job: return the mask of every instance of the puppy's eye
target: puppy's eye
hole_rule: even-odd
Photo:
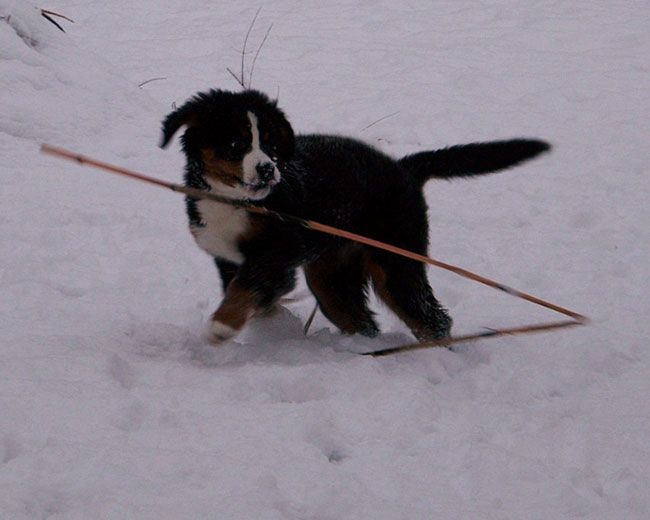
[[[244,151],[245,151],[246,147],[247,146],[245,142],[241,140],[234,140],[230,143],[229,148],[230,146],[230,151],[234,153],[240,153]]]

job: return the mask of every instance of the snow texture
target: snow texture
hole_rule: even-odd
[[[298,519],[643,519],[650,518],[650,327],[649,80],[649,2],[493,1],[332,2],[167,0],[92,2],[49,0],[38,5],[74,18],[61,33],[27,2],[0,0],[0,515],[3,519],[176,518]],[[186,225],[182,199],[172,193],[75,166],[37,153],[43,141],[173,181],[180,181],[183,162],[177,142],[167,152],[158,149],[160,119],[194,92],[211,87],[238,89],[226,66],[237,72],[245,33],[259,6],[261,11],[249,42],[248,65],[269,24],[274,26],[257,62],[252,85],[278,98],[297,130],[341,133],[360,137],[394,156],[463,142],[525,136],[545,138],[555,144],[553,153],[509,172],[465,182],[428,184],[432,255],[590,315],[593,325],[544,335],[489,339],[451,351],[429,350],[374,359],[352,353],[410,341],[405,328],[389,313],[379,308],[383,335],[375,340],[341,336],[319,316],[305,338],[301,328],[313,304],[302,285],[280,313],[256,319],[239,338],[215,350],[205,341],[205,322],[222,296],[212,261],[195,246]],[[442,271],[429,270],[432,285],[455,319],[456,334],[557,318],[552,313]]]

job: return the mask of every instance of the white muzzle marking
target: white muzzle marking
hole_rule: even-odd
[[[280,181],[280,173],[274,162],[261,148],[260,136],[257,116],[250,111],[247,113],[251,126],[252,139],[251,150],[244,157],[242,161],[243,181],[250,192],[248,198],[258,199],[263,198],[269,193],[271,188]],[[269,178],[261,178],[258,168],[269,164],[273,165],[272,173]]]

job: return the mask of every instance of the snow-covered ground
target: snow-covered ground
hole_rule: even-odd
[[[650,519],[650,297],[650,176],[649,2],[474,1],[332,2],[168,0],[114,1],[44,0],[39,6],[73,17],[62,34],[25,1],[0,0],[0,518],[472,519]],[[195,92],[209,87],[238,88],[226,67],[238,71],[243,37],[258,7],[261,12],[249,42],[253,52],[271,23],[274,27],[257,61],[252,85],[276,96],[298,131],[338,132],[360,137],[395,155],[462,142],[519,136],[541,137],[555,144],[553,153],[509,172],[468,182],[429,184],[432,255],[590,315],[593,325],[545,335],[492,339],[450,351],[430,350],[373,359],[349,351],[395,345],[410,340],[402,325],[382,309],[383,336],[374,341],[342,337],[319,316],[307,338],[301,328],[313,304],[302,288],[279,315],[254,322],[237,341],[215,350],[203,340],[204,322],[221,298],[213,262],[195,247],[187,230],[181,197],[40,155],[38,145],[46,141],[172,181],[180,181],[183,161],[177,144],[167,151],[158,150],[159,122],[169,110]],[[552,313],[441,271],[430,270],[432,284],[455,318],[455,333],[557,318]]]

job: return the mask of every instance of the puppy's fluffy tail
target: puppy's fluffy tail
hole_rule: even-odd
[[[422,185],[431,178],[448,179],[463,177],[469,177],[491,173],[508,168],[535,157],[549,150],[551,146],[544,141],[528,139],[515,139],[511,140],[458,145],[438,150],[421,152],[403,157],[398,162],[412,174]]]

